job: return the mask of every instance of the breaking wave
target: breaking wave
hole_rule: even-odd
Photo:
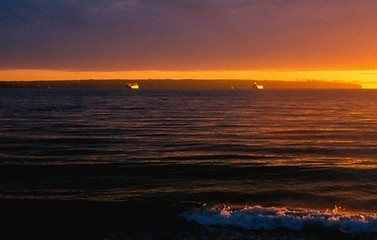
[[[255,206],[233,211],[230,207],[217,207],[210,209],[198,209],[190,213],[186,213],[182,215],[186,220],[195,222],[202,225],[211,226],[221,226],[238,227],[251,230],[269,230],[286,229],[299,231],[311,226],[336,229],[340,231],[352,234],[364,234],[377,233],[377,215],[373,214],[365,215],[342,212],[340,208],[336,207],[332,210],[321,211],[313,210],[292,210],[284,208]]]

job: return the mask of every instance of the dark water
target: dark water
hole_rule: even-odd
[[[313,236],[307,228],[334,229],[350,237],[377,238],[377,101],[377,90],[266,90],[262,91],[240,90],[142,90],[136,91],[114,90],[0,90],[0,199],[41,199],[80,200],[120,202],[138,201],[149,202],[165,201],[188,206],[177,217],[187,222],[186,235],[169,235],[173,239],[221,239],[306,238]],[[134,233],[133,238],[152,238],[146,235]],[[129,239],[126,232],[116,238]]]

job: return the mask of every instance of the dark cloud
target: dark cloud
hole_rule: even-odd
[[[34,68],[84,70],[135,70],[158,69],[163,70],[236,69],[273,68],[277,69],[292,68],[308,68],[308,66],[324,66],[351,67],[350,59],[357,59],[361,62],[366,55],[377,52],[372,46],[376,39],[375,29],[377,4],[374,0],[345,0],[341,1],[333,0],[304,1],[298,0],[126,0],[97,0],[87,1],[65,0],[1,0],[0,5],[0,68]]]

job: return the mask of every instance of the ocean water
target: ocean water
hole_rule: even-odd
[[[175,216],[181,225],[155,232],[142,229],[108,232],[104,239],[302,239],[333,238],[377,239],[377,90],[270,90],[256,91],[243,89],[189,90],[171,89],[167,90],[79,89],[1,89],[0,97],[0,199],[77,201],[117,203],[138,202],[140,216],[147,218],[153,211],[144,211],[143,206],[158,205],[162,201],[165,208],[180,206]],[[154,220],[164,222],[163,214]]]

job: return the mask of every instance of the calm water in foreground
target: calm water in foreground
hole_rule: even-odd
[[[107,236],[107,239],[213,239],[316,238],[315,232],[329,230],[359,239],[377,239],[377,131],[377,90],[267,90],[262,91],[242,90],[141,90],[137,91],[119,90],[78,89],[72,90],[0,89],[0,199],[38,199],[83,200],[113,202],[139,202],[150,203],[163,201],[186,206],[176,217],[187,224],[180,229],[157,233],[125,232]],[[148,213],[140,208],[140,214],[147,217]]]

